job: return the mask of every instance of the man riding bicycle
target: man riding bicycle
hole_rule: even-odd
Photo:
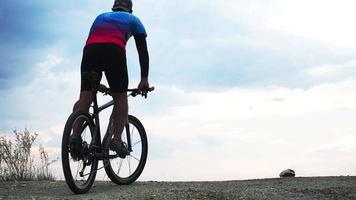
[[[132,14],[132,0],[115,0],[114,5],[111,12],[100,14],[93,23],[83,51],[83,56],[81,66],[81,86],[80,97],[74,106],[73,111],[82,110],[88,111],[93,99],[91,84],[83,75],[84,72],[94,71],[99,73],[101,78],[102,71],[104,72],[110,88],[114,102],[114,107],[112,111],[108,128],[114,135],[110,145],[110,149],[116,151],[119,156],[123,158],[130,153],[126,146],[122,141],[121,137],[128,115],[127,88],[128,90],[128,76],[126,60],[126,52],[125,47],[128,40],[131,36],[134,36],[136,46],[139,56],[141,71],[141,80],[137,89],[144,91],[149,88],[148,76],[149,68],[149,58],[146,40],[147,35],[144,27],[140,20]],[[80,148],[82,141],[80,133],[71,135],[71,146]],[[100,79],[97,84],[99,85]]]

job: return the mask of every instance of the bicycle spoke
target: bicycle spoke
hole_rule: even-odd
[[[132,144],[132,148],[133,147],[139,143],[142,142],[140,141],[142,140],[138,141]]]
[[[123,160],[124,159],[120,159],[119,167],[118,170],[117,175],[119,175],[121,168]]]
[[[131,157],[138,161],[139,162],[141,161],[137,158],[131,155],[129,156]]]
[[[130,157],[128,157],[127,160],[128,160],[129,174],[130,176],[131,174],[131,170],[130,161]]]

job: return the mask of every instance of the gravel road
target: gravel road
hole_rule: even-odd
[[[163,199],[167,200],[194,199],[217,199],[221,200],[225,199],[258,200],[283,200],[281,199],[316,200],[356,200],[356,177],[346,177],[320,177],[271,179],[236,181],[210,182],[137,182],[129,186],[119,186],[115,185],[110,182],[95,182],[93,187],[87,194],[81,195],[74,195],[68,188],[65,182],[61,181],[49,182],[0,182],[0,199],[98,199],[102,200],[119,199],[139,199],[148,200]]]

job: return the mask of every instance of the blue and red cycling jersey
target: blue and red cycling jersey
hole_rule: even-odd
[[[89,36],[86,42],[86,45],[97,43],[112,43],[117,45],[125,49],[126,44],[128,40],[132,35],[136,35],[140,34],[146,36],[147,36],[144,26],[138,18],[130,13],[124,12],[118,11],[120,12],[111,12],[100,14],[95,20],[90,30]]]

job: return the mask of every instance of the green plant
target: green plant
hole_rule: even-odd
[[[12,140],[4,136],[0,136],[0,181],[21,180],[53,180],[54,176],[50,173],[49,169],[49,165],[56,161],[49,162],[48,154],[45,151],[43,147],[39,147],[41,163],[40,166],[36,165],[33,157],[31,154],[31,150],[34,143],[38,135],[37,133],[30,133],[26,128],[23,132],[19,132],[14,129],[15,138]]]

